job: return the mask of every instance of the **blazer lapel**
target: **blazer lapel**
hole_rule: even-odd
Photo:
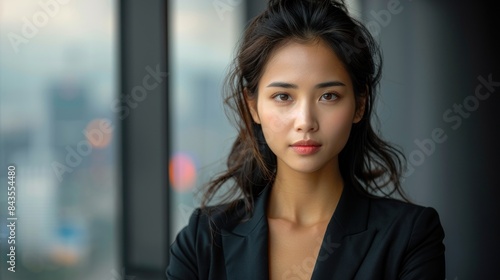
[[[266,187],[256,199],[255,202],[254,215],[248,221],[238,224],[231,231],[222,230],[222,244],[226,266],[227,280],[236,279],[240,280],[253,279],[268,279],[269,275],[268,260],[268,228],[265,210],[270,187]]]
[[[339,203],[327,228],[314,270],[311,280],[322,279],[353,279],[358,269],[373,241],[376,232],[373,230],[367,230],[367,226],[369,211],[369,199],[355,193],[351,186],[346,186],[339,201]]]
[[[356,193],[351,186],[345,186],[337,207],[325,233],[311,280],[336,279],[353,279],[358,269],[373,241],[376,231],[367,229],[370,199]],[[235,279],[241,280],[252,279],[269,279],[268,254],[268,227],[266,215],[266,203],[271,189],[268,185],[256,199],[254,214],[248,221],[238,224],[231,230],[222,230],[222,243],[228,280]]]

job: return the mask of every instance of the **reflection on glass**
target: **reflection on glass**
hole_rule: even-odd
[[[0,178],[1,182],[0,207],[0,259],[2,263],[0,279],[111,279],[120,273],[118,250],[118,220],[117,199],[118,173],[116,155],[119,143],[117,138],[119,125],[110,105],[118,96],[116,59],[117,37],[116,1],[108,0],[64,1],[60,0],[34,1],[0,0],[0,98]],[[7,168],[10,164],[16,166],[16,189],[15,274],[6,270],[8,245],[6,241],[11,234],[5,224],[7,220],[7,197],[3,182],[7,182]]]
[[[213,1],[175,0],[170,3],[170,38],[169,55],[171,82],[169,91],[171,95],[170,108],[172,147],[169,171],[170,172],[171,198],[170,212],[171,220],[171,235],[173,239],[180,229],[187,224],[189,216],[199,202],[193,194],[213,176],[224,168],[225,160],[234,139],[235,132],[227,120],[222,104],[221,88],[225,72],[234,54],[235,46],[240,36],[244,22],[243,11],[244,1]]]

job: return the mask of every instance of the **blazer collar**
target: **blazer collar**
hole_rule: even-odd
[[[373,241],[376,231],[367,229],[368,223],[370,204],[370,199],[357,193],[352,186],[345,186],[337,207],[331,220],[327,228],[314,270],[311,280],[322,279],[354,279],[358,268],[365,257],[368,250]]]
[[[268,185],[259,193],[255,199],[254,210],[253,214],[248,221],[241,223],[237,225],[232,229],[232,233],[243,237],[247,236],[251,234],[253,230],[257,228],[257,226],[263,226],[263,225],[267,226],[267,222],[266,213],[267,203],[270,193],[272,186]]]
[[[269,275],[268,244],[268,227],[266,215],[266,206],[271,187],[268,185],[255,199],[254,212],[250,219],[242,223],[237,224],[236,226],[229,230],[222,229],[222,244],[224,255],[227,279],[249,280],[254,279],[268,279]]]
[[[343,192],[336,209],[328,225],[315,266],[312,279],[327,279],[331,277],[338,279],[350,279],[354,277],[356,269],[361,262],[373,239],[375,232],[367,230],[370,202],[368,198],[356,193],[352,186],[345,185]],[[222,241],[228,279],[268,279],[268,227],[266,213],[267,203],[272,186],[267,186],[255,199],[254,212],[250,219],[227,230],[222,230]]]

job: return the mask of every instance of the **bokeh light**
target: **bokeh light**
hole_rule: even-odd
[[[112,139],[113,129],[112,125],[110,120],[104,119],[95,119],[88,123],[84,133],[88,141],[92,146],[94,148],[102,149],[109,145]]]
[[[191,190],[194,186],[197,178],[197,174],[195,162],[191,156],[185,153],[178,153],[173,155],[169,163],[169,176],[170,182],[172,189],[178,192],[186,192]]]

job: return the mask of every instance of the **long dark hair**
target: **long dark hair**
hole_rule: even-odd
[[[209,183],[202,199],[202,209],[208,209],[208,205],[220,190],[224,189],[223,196],[217,200],[236,203],[235,197],[241,198],[237,203],[243,203],[246,214],[253,212],[254,198],[265,186],[272,183],[275,177],[276,157],[267,145],[263,136],[261,127],[253,121],[246,100],[257,97],[257,88],[265,65],[273,51],[282,44],[291,40],[306,42],[320,39],[330,46],[344,64],[351,78],[358,106],[362,96],[365,100],[363,119],[353,125],[347,144],[339,155],[340,171],[346,186],[352,186],[360,193],[370,197],[391,196],[395,193],[408,202],[402,190],[400,180],[405,159],[403,154],[393,146],[379,137],[372,128],[372,111],[382,67],[381,54],[377,44],[367,29],[358,21],[350,16],[343,1],[285,0],[269,2],[267,9],[251,21],[246,29],[225,84],[225,102],[228,115],[233,118],[238,134],[227,160],[227,170]]]

